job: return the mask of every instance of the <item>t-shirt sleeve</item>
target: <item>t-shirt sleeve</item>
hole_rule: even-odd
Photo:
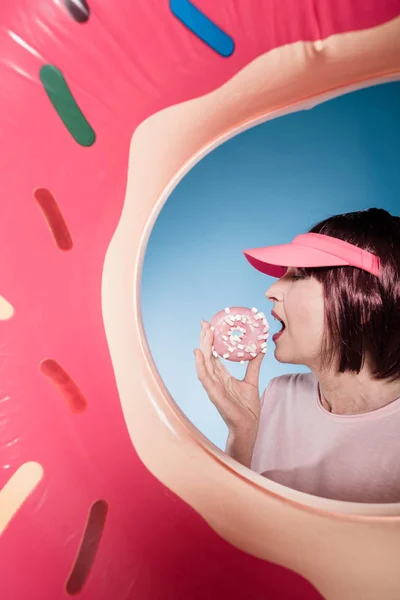
[[[262,394],[260,398],[261,408],[261,412],[263,409],[263,408],[267,401],[267,397],[272,385],[276,378],[272,378]]]

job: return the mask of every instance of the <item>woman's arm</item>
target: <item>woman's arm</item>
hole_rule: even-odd
[[[239,462],[246,467],[251,468],[252,458],[258,430],[258,423],[250,427],[233,430],[230,430],[228,435],[226,447],[226,453],[235,460]]]
[[[261,404],[259,394],[259,376],[261,363],[265,354],[261,353],[248,363],[244,379],[240,380],[234,378],[218,358],[212,354],[213,332],[209,324],[203,320],[200,342],[200,349],[194,349],[198,377],[208,395],[228,427],[229,433],[227,442],[226,451],[233,459],[250,468],[252,457],[257,435]]]

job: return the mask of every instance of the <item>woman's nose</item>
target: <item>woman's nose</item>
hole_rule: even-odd
[[[281,301],[283,297],[283,294],[280,288],[279,284],[279,280],[273,284],[266,290],[265,295],[268,300],[273,301]]]

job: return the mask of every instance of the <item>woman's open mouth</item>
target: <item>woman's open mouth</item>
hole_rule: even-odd
[[[272,340],[275,342],[280,338],[284,331],[286,327],[284,321],[274,312],[276,311],[272,311],[271,313],[275,320],[279,321],[280,322],[282,326],[281,330],[273,335]]]

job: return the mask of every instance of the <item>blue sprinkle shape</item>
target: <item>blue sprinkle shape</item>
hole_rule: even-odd
[[[233,39],[214,23],[188,0],[170,0],[170,9],[174,16],[179,20],[200,39],[221,56],[228,57],[234,52],[234,43]]]

